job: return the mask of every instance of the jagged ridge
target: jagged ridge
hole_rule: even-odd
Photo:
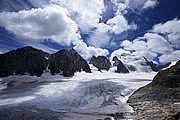
[[[90,68],[86,61],[74,50],[73,49],[69,51],[65,50],[57,51],[59,52],[50,55],[49,53],[44,52],[41,50],[36,49],[32,47],[28,46],[29,47],[20,48],[16,50],[11,51],[7,53],[3,54],[0,55],[0,77],[5,77],[11,75],[24,75],[26,74],[35,75],[39,77],[42,75],[44,70],[46,70],[47,66],[50,70],[52,75],[56,74],[57,73],[61,74],[67,77],[69,76],[73,76],[75,74],[73,73],[79,71],[91,72]]]

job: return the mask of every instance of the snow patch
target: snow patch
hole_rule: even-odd
[[[23,97],[14,98],[4,99],[0,99],[0,106],[7,105],[18,104],[23,102],[32,100],[36,98],[35,96],[25,96]]]

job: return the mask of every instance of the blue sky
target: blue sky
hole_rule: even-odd
[[[62,0],[43,0],[39,1],[35,0],[0,0],[0,54],[10,50],[29,45],[43,50],[52,53],[58,50],[75,48],[74,49],[85,58],[88,59],[95,55],[95,56],[102,55],[110,57],[116,56],[120,57],[122,53],[126,53],[139,56],[143,56],[150,60],[163,63],[164,62],[174,61],[180,59],[180,4],[179,0],[105,0]]]

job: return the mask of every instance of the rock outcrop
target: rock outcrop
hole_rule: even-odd
[[[124,64],[120,61],[119,65],[117,67],[117,71],[115,72],[122,73],[129,73],[129,71]]]
[[[0,77],[5,77],[11,75],[21,75],[30,74],[31,76],[35,75],[39,77],[43,74],[43,71],[47,69],[47,66],[50,70],[52,75],[55,75],[56,73],[61,74],[67,77],[68,76],[72,76],[75,74],[73,73],[79,71],[91,72],[90,68],[86,61],[74,50],[73,49],[69,51],[65,50],[62,50],[56,53],[52,54],[51,55],[41,50],[36,49],[29,46],[28,47],[20,48],[16,50],[14,50],[4,54],[0,54]]]
[[[50,70],[52,75],[54,75],[58,73],[59,74],[61,74],[65,76],[66,77],[73,76],[75,72],[79,72],[84,71],[90,73],[91,71],[89,66],[86,61],[87,60],[85,60],[73,49],[69,51],[65,50],[58,51],[57,53],[53,54],[49,57],[49,67],[48,67]]]
[[[20,48],[16,50],[14,50],[4,54],[0,54],[0,77],[5,77],[11,75],[22,75],[27,74],[39,76],[43,73],[43,70],[45,70],[48,63],[48,60],[45,58],[49,56],[49,54],[40,50],[33,48],[29,46],[28,47]]]
[[[110,61],[104,56],[99,56],[97,57],[93,56],[90,61],[89,63],[96,67],[96,69],[97,67],[99,71],[103,70],[107,70],[108,71],[110,69],[111,65]]]
[[[114,56],[112,60],[114,62],[113,65],[114,66],[118,66],[120,62],[120,60],[116,57],[118,56]]]
[[[130,97],[129,102],[135,102],[146,101],[157,100],[159,101],[172,100],[177,102],[180,101],[180,61],[178,61],[175,65],[165,70],[163,70],[159,71],[155,77],[154,77],[152,82],[146,86],[143,87],[138,90]]]
[[[114,62],[113,66],[117,66],[117,71],[115,72],[120,73],[129,73],[129,71],[123,63],[115,56],[116,57],[113,57],[112,61],[114,61]]]
[[[180,112],[180,105],[174,103],[179,103],[180,101],[180,61],[178,61],[175,65],[165,70],[162,70],[158,72],[151,83],[139,89],[133,93],[130,97],[128,101],[129,102],[131,106],[133,106],[135,110],[139,115],[139,119],[141,119],[144,117],[148,119],[148,116],[146,115],[157,115],[155,119],[163,119],[170,115],[171,113],[175,115],[175,114]],[[148,110],[149,113],[147,113],[147,108]]]

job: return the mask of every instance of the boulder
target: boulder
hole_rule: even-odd
[[[93,56],[90,61],[89,63],[94,65],[93,66],[97,67],[99,71],[103,70],[107,70],[108,71],[110,69],[111,65],[110,61],[104,56],[99,56],[97,57]]]

